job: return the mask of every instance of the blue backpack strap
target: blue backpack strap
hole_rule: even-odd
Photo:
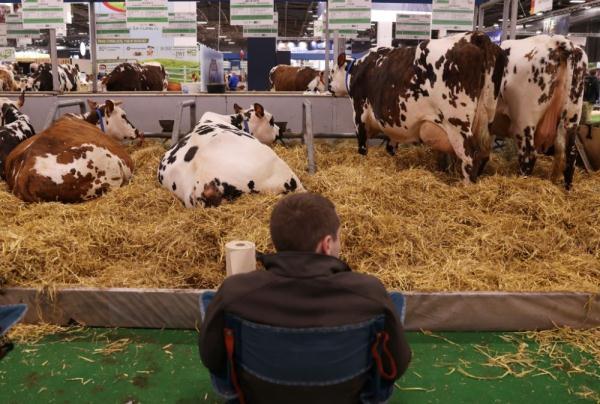
[[[102,132],[105,132],[105,128],[103,120],[103,116],[104,117],[102,112],[98,107],[96,110],[97,115],[99,119],[100,129],[101,127]]]
[[[250,133],[249,125],[247,120],[244,119],[243,122],[243,128],[245,132]]]

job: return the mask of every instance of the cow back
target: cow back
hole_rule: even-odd
[[[160,66],[152,65],[142,65],[142,80],[143,86],[145,91],[162,91],[166,88],[165,84],[166,74],[164,67]]]
[[[300,67],[285,65],[279,65],[270,73],[270,78],[273,88],[277,91],[306,91],[310,82],[317,76],[320,75],[318,71],[309,67]]]
[[[28,202],[48,201],[79,202],[104,193],[116,183],[121,185],[129,179],[134,167],[133,161],[122,146],[104,134],[94,126],[84,121],[69,117],[63,117],[46,130],[20,143],[8,156],[5,166],[5,174],[9,188],[15,195]],[[46,170],[42,176],[37,171],[42,164]],[[47,174],[52,171],[54,165],[56,174]],[[64,173],[65,167],[74,167]],[[121,172],[120,178],[115,172]],[[118,169],[110,171],[110,167]],[[91,195],[91,190],[95,195]]]

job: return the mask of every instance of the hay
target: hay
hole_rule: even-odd
[[[459,176],[435,172],[435,160],[426,148],[402,148],[396,157],[388,157],[382,148],[371,148],[368,157],[357,155],[355,141],[334,144],[320,143],[317,147],[318,174],[311,177],[306,174],[305,148],[298,146],[284,148],[278,145],[275,150],[300,176],[307,189],[325,194],[335,202],[343,223],[343,258],[356,270],[376,275],[390,288],[425,291],[501,290],[510,291],[600,291],[600,173],[589,175],[577,172],[573,192],[567,193],[546,179],[550,169],[550,160],[541,159],[532,178],[520,178],[515,175],[515,162],[494,157],[480,183],[466,187],[459,183]],[[268,233],[268,218],[273,204],[281,198],[274,195],[249,195],[215,209],[187,209],[168,191],[159,187],[155,178],[156,168],[166,148],[158,142],[147,142],[143,148],[130,148],[137,169],[132,183],[95,201],[77,205],[64,205],[56,203],[25,204],[7,192],[5,184],[0,185],[0,227],[0,284],[4,278],[6,285],[51,288],[68,285],[116,287],[207,288],[218,286],[224,277],[224,244],[233,239],[253,240],[260,251],[272,251]]]

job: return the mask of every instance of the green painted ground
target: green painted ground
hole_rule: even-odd
[[[19,345],[0,362],[0,403],[79,403],[83,402],[122,403],[176,403],[219,402],[211,392],[207,373],[199,361],[194,331],[107,329],[89,329],[44,338],[40,343],[33,345]],[[560,344],[551,349],[554,359],[534,354],[538,349],[537,344],[530,341],[518,343],[502,340],[502,334],[486,333],[447,333],[431,336],[420,333],[409,333],[409,339],[414,352],[413,364],[394,394],[392,403],[553,403],[590,402],[600,400],[600,365],[590,356],[583,355]],[[506,353],[505,359],[512,359],[510,368],[514,373],[529,372],[521,378],[510,375],[497,379],[507,370],[497,366],[481,366],[488,361],[485,353],[495,357]],[[122,351],[106,355],[101,351],[111,347],[118,349],[124,347]],[[564,360],[557,360],[555,352],[568,352]],[[512,338],[525,339],[522,335],[504,334]],[[477,380],[472,377],[485,377],[493,380]],[[519,360],[523,366],[514,363]]]

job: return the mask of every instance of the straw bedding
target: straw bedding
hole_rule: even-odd
[[[490,290],[525,291],[600,291],[600,173],[591,174],[577,173],[573,192],[567,193],[546,179],[550,170],[550,159],[541,159],[531,179],[516,177],[516,163],[495,155],[478,185],[462,186],[458,175],[437,173],[433,156],[426,148],[405,147],[394,157],[388,156],[382,148],[371,148],[368,157],[357,155],[355,142],[333,143],[319,143],[316,149],[318,172],[313,177],[306,174],[305,148],[276,146],[276,151],[298,174],[307,189],[325,194],[335,202],[343,224],[343,258],[356,270],[376,275],[390,288],[425,291]],[[77,205],[64,205],[56,203],[25,204],[7,192],[6,185],[0,183],[0,243],[0,284],[51,288],[68,285],[119,287],[154,287],[201,288],[218,286],[224,276],[224,243],[234,239],[254,240],[259,251],[272,251],[268,231],[268,219],[272,207],[282,196],[251,195],[213,209],[187,209],[167,190],[160,188],[155,178],[156,167],[166,148],[160,142],[147,142],[145,146],[129,148],[137,168],[132,183],[95,201]]]

